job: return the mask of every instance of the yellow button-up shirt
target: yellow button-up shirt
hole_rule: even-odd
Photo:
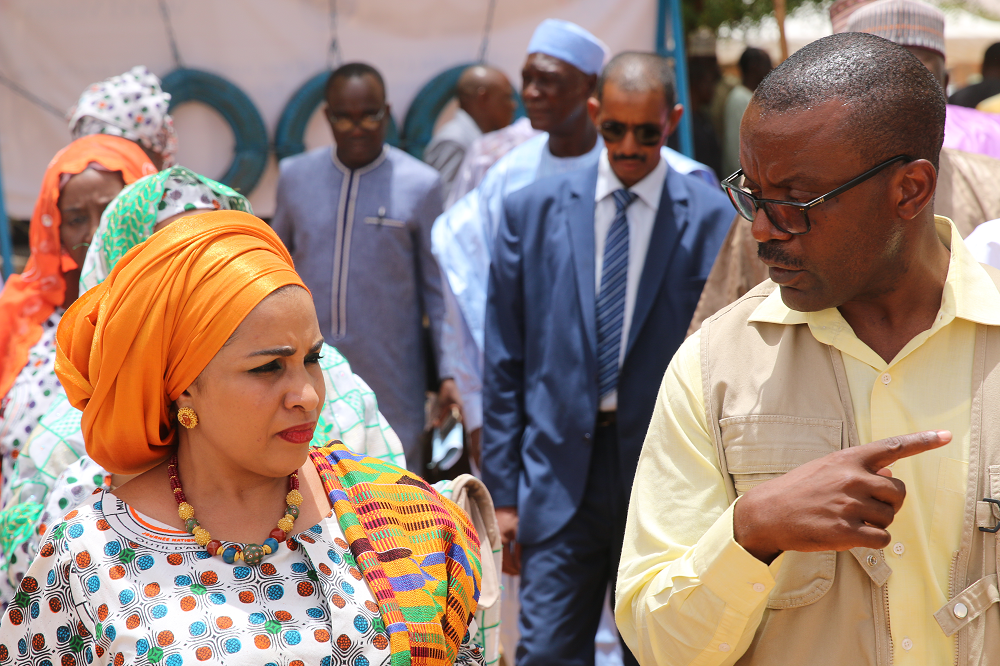
[[[902,666],[952,663],[955,639],[944,634],[932,615],[948,600],[951,564],[960,544],[968,462],[975,324],[1000,325],[1000,294],[987,272],[974,260],[948,219],[937,217],[938,235],[952,251],[940,309],[931,328],[915,336],[889,364],[859,339],[836,308],[810,313],[789,310],[776,290],[755,309],[750,321],[792,325],[807,324],[816,339],[841,351],[847,374],[860,443],[925,430],[951,430],[954,439],[946,446],[898,461],[891,470],[906,484],[907,498],[889,529],[893,539],[885,551],[886,562],[893,571],[887,582],[894,663]],[[623,637],[642,664],[687,665],[733,664],[746,651],[759,624],[782,557],[767,566],[734,542],[732,516],[713,440],[706,419],[700,360],[700,332],[683,343],[666,372],[640,459],[633,488],[617,584],[616,620]]]

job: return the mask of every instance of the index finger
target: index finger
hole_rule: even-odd
[[[902,458],[914,455],[943,446],[951,441],[952,435],[950,431],[927,431],[892,437],[866,444],[857,448],[862,464],[873,473],[892,464]]]

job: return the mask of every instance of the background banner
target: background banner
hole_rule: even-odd
[[[266,217],[272,215],[277,174],[273,145],[278,119],[294,93],[316,74],[344,62],[361,60],[376,66],[385,76],[394,123],[401,128],[412,99],[425,84],[445,70],[481,57],[505,71],[517,89],[528,40],[538,23],[549,16],[577,22],[605,41],[612,51],[654,50],[657,0],[86,0],[0,0],[0,77],[0,137],[0,164],[8,214],[15,219],[29,218],[47,162],[70,138],[63,116],[87,85],[142,64],[162,78],[180,66],[210,72],[235,85],[247,96],[263,119],[271,149],[264,174],[249,196],[256,213]],[[233,158],[235,139],[228,123],[208,105],[189,101],[173,111],[180,144],[178,162],[216,179],[226,172]],[[304,141],[307,149],[331,143],[330,132],[319,112],[308,123]],[[50,107],[46,109],[9,88],[16,85]]]

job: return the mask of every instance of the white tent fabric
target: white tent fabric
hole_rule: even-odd
[[[215,73],[237,85],[251,98],[264,119],[272,142],[280,113],[293,93],[312,76],[339,62],[361,60],[377,66],[385,77],[394,117],[400,127],[413,97],[426,82],[446,69],[479,58],[490,0],[162,0],[45,0],[4,0],[0,5],[0,74],[61,111],[69,108],[87,85],[142,63],[161,77],[176,68],[160,6],[167,7],[182,65]],[[526,46],[537,23],[549,17],[571,20],[594,32],[615,52],[630,49],[654,49],[657,0],[497,0],[485,59],[503,69],[518,88]],[[9,216],[29,218],[48,159],[70,139],[64,121],[0,85],[0,171]],[[175,118],[180,141],[179,162],[209,176],[220,177],[230,162],[234,140],[227,124],[207,106],[192,102],[177,108]],[[272,154],[266,173],[249,197],[257,214],[272,215],[277,172]],[[318,113],[306,133],[307,148],[331,142]],[[330,43],[336,33],[340,61],[331,56]]]

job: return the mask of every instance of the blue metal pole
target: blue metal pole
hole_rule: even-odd
[[[678,101],[685,108],[678,131],[681,152],[689,157],[694,158],[693,134],[690,114],[692,110],[690,103],[683,22],[681,10],[681,0],[658,0],[658,14],[656,40],[656,49],[660,55],[674,58]],[[667,26],[670,22],[672,47],[668,45]]]
[[[12,243],[9,222],[6,212],[3,194],[2,177],[0,177],[0,260],[2,260],[2,268],[0,268],[4,281],[8,278],[13,271],[12,254]]]

